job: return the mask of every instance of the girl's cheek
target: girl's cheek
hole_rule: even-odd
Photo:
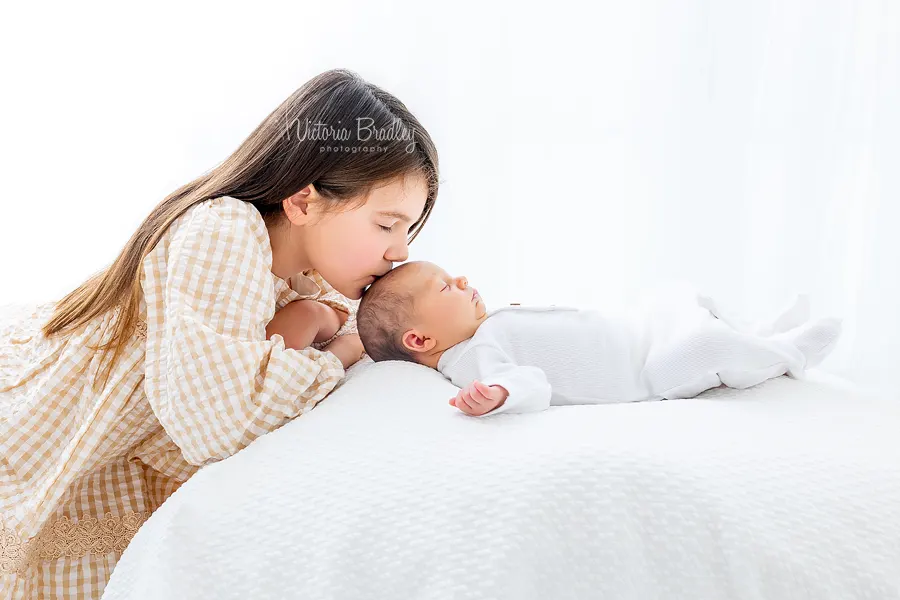
[[[333,247],[332,256],[341,262],[334,266],[352,278],[367,276],[373,274],[373,269],[384,269],[384,255],[387,251],[389,236],[379,230],[371,222],[371,218],[356,222],[352,226],[343,228],[339,235],[335,235],[332,240],[337,245]]]
[[[360,277],[374,274],[372,269],[379,269],[384,267],[378,264],[380,259],[378,247],[370,241],[357,238],[346,244],[340,253],[343,257],[344,267],[347,271],[352,271],[351,275]]]
[[[356,248],[357,252],[355,253],[357,261],[365,262],[370,266],[383,258],[387,246],[384,240],[379,239],[377,236],[368,235],[370,236],[360,236],[356,241]]]
[[[342,231],[343,235],[335,236],[338,247],[334,249],[336,256],[341,256],[345,263],[349,263],[358,262],[360,256],[364,254],[367,246],[371,244],[371,235],[368,236],[357,228],[353,228],[348,230]]]

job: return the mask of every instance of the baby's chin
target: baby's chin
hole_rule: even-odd
[[[476,307],[476,319],[479,324],[487,317],[488,308],[484,302],[479,300],[479,301]]]

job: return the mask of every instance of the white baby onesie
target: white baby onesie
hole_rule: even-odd
[[[800,379],[809,361],[796,342],[811,325],[769,337],[738,330],[718,319],[694,297],[656,306],[649,311],[628,311],[610,315],[593,310],[554,306],[544,307],[509,306],[490,311],[472,337],[444,351],[436,368],[461,389],[475,380],[490,385],[502,385],[510,394],[504,404],[487,414],[536,412],[554,405],[595,404],[690,397],[722,384],[743,388],[786,373]],[[827,328],[827,334],[817,349],[819,361],[829,351],[841,329]]]

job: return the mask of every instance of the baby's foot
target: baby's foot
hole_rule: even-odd
[[[770,323],[754,323],[727,311],[716,301],[709,296],[697,295],[698,304],[709,311],[715,317],[737,331],[768,337],[778,333],[786,332],[807,322],[810,317],[810,303],[808,294],[798,294],[789,305],[782,309],[776,318]]]
[[[785,332],[774,335],[772,339],[782,339],[796,346],[806,359],[805,368],[813,367],[821,363],[831,352],[835,346],[842,331],[842,319],[834,318],[822,318],[805,324]]]
[[[745,333],[752,333],[754,326],[737,315],[730,313],[722,307],[719,302],[708,296],[698,294],[696,299],[698,304],[710,312],[715,317],[733,329]]]
[[[779,333],[785,332],[807,322],[810,317],[810,303],[808,294],[798,294],[786,308],[782,310],[778,317],[771,323],[761,325],[758,329],[756,334],[766,337]]]

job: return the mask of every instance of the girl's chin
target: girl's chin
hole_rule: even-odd
[[[370,276],[365,279],[362,287],[357,290],[355,296],[350,296],[344,295],[347,297],[354,300],[359,300],[362,296],[368,289],[376,280],[375,276]]]
[[[362,286],[358,283],[354,283],[348,286],[341,285],[339,286],[331,284],[334,289],[343,296],[351,300],[360,300],[367,286],[368,285]]]

